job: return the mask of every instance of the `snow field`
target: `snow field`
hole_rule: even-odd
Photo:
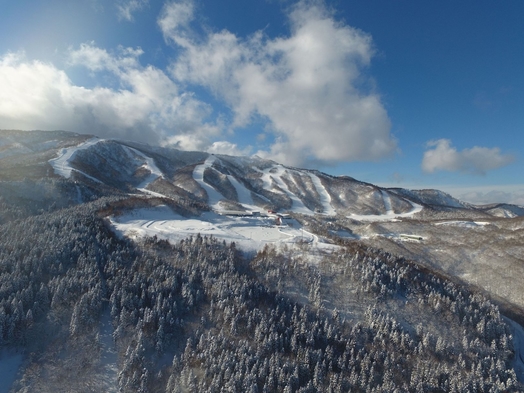
[[[236,243],[238,247],[248,250],[259,250],[266,244],[284,244],[309,243],[321,248],[334,246],[320,243],[316,236],[302,229],[296,221],[292,220],[293,227],[284,225],[276,226],[274,217],[228,217],[209,212],[204,214],[198,218],[186,218],[174,213],[168,206],[161,206],[154,208],[138,209],[124,215],[110,218],[110,222],[118,234],[135,239],[156,236],[174,243],[198,234],[202,236],[212,236],[218,239]]]

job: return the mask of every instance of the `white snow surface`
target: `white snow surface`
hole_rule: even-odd
[[[323,214],[332,216],[336,215],[336,211],[331,204],[331,197],[324,186],[321,182],[320,178],[316,175],[310,172],[310,177],[320,197],[320,201],[322,205],[323,209]]]
[[[253,210],[257,210],[250,191],[234,177],[228,174],[227,177],[231,183],[235,187],[238,197],[238,202],[248,208]]]
[[[391,201],[389,194],[384,190],[381,190],[381,192],[383,199],[386,212],[387,215],[391,215],[395,213],[394,212],[392,208]]]
[[[483,227],[490,224],[489,222],[475,221],[447,221],[443,222],[438,222],[433,225],[439,226],[444,225],[451,226],[455,226],[467,228],[474,228]]]
[[[167,206],[157,206],[159,207],[137,209],[123,215],[110,217],[110,221],[113,227],[118,234],[134,239],[156,236],[174,243],[198,234],[202,236],[212,236],[218,239],[236,243],[237,247],[241,248],[247,251],[256,251],[262,249],[265,244],[284,245],[282,244],[293,245],[299,243],[308,243],[320,249],[332,249],[337,246],[320,242],[317,236],[303,229],[297,221],[286,219],[284,224],[279,226],[275,225],[275,217],[233,217],[220,215],[209,211],[196,218],[186,218],[174,212]],[[289,222],[292,226],[285,224]]]
[[[53,167],[54,171],[56,174],[66,178],[70,178],[73,170],[74,170],[95,181],[100,182],[99,180],[88,175],[72,167],[71,163],[75,156],[78,151],[81,150],[86,149],[104,140],[94,137],[76,146],[61,149],[57,158],[49,160],[49,164]]]
[[[150,174],[137,188],[141,190],[145,189],[149,184],[158,178],[162,178],[164,173],[159,169],[154,161],[154,159],[133,148],[126,146],[124,146],[127,151],[135,154],[142,158],[146,162],[141,166],[150,172]]]
[[[286,168],[281,165],[276,165],[262,171],[263,175],[262,178],[265,184],[264,188],[269,190],[276,191],[272,186],[273,182],[291,199],[292,203],[292,210],[297,213],[305,214],[309,215],[313,214],[313,211],[306,207],[302,201],[293,193],[289,189],[286,184],[281,177],[286,173]]]
[[[194,168],[193,175],[194,180],[205,190],[208,196],[208,204],[215,209],[220,210],[219,201],[226,198],[221,194],[214,188],[205,182],[203,178],[205,169],[206,169],[212,166],[216,159],[215,155],[210,155],[203,164],[199,165]]]
[[[367,221],[371,222],[380,221],[394,221],[399,218],[410,217],[419,212],[424,208],[420,205],[410,201],[412,205],[412,210],[408,212],[396,214],[391,208],[391,201],[387,202],[385,197],[384,201],[387,211],[385,214],[375,215],[366,215],[352,214],[348,217],[355,220],[362,221]],[[389,196],[386,197],[389,198]]]

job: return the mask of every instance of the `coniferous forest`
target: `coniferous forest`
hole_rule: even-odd
[[[11,391],[16,392],[261,392],[512,392],[523,391],[513,368],[515,351],[509,326],[495,304],[483,295],[451,281],[408,260],[358,244],[348,243],[337,251],[318,256],[318,263],[307,262],[308,249],[289,250],[266,247],[256,253],[245,253],[233,244],[198,235],[174,244],[153,237],[134,242],[113,233],[105,217],[126,207],[118,198],[103,198],[81,205],[32,211],[2,200],[0,232],[0,347],[4,353],[22,353],[22,360]]]

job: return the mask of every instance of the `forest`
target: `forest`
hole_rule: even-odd
[[[496,304],[482,294],[461,286],[406,259],[356,243],[347,242],[336,251],[319,256],[316,264],[304,257],[313,250],[266,247],[256,253],[246,253],[230,243],[197,234],[174,245],[154,237],[134,242],[114,234],[106,217],[126,208],[129,203],[121,197],[109,197],[78,205],[45,209],[28,209],[0,199],[0,350],[21,353],[24,358],[10,392],[251,392],[523,392],[513,368],[514,352],[510,330]]]

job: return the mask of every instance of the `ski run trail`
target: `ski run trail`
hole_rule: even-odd
[[[71,164],[76,154],[79,150],[83,150],[95,145],[104,140],[94,137],[76,146],[60,149],[59,156],[53,159],[49,160],[49,164],[53,167],[55,174],[62,176],[65,178],[70,178],[73,170],[78,172],[90,179],[96,182],[100,183],[99,180],[80,171],[72,167]]]
[[[216,157],[214,155],[210,155],[202,165],[198,165],[194,168],[193,175],[193,179],[206,191],[208,198],[208,204],[216,210],[220,209],[219,202],[220,200],[224,199],[223,195],[218,192],[211,186],[207,184],[204,180],[204,171],[208,168],[212,167],[213,163],[216,161]]]
[[[141,184],[137,186],[137,190],[138,189],[145,192],[150,192],[145,188],[151,183],[158,178],[163,178],[163,174],[161,170],[157,166],[152,158],[145,155],[141,152],[135,149],[130,147],[124,146],[128,154],[131,158],[135,158],[131,155],[134,154],[138,156],[146,162],[141,166],[150,172],[150,174]]]
[[[331,197],[324,186],[321,182],[320,178],[316,175],[310,172],[310,178],[316,189],[320,197],[320,201],[323,207],[323,214],[330,216],[335,216],[337,211],[332,207],[331,202]]]

